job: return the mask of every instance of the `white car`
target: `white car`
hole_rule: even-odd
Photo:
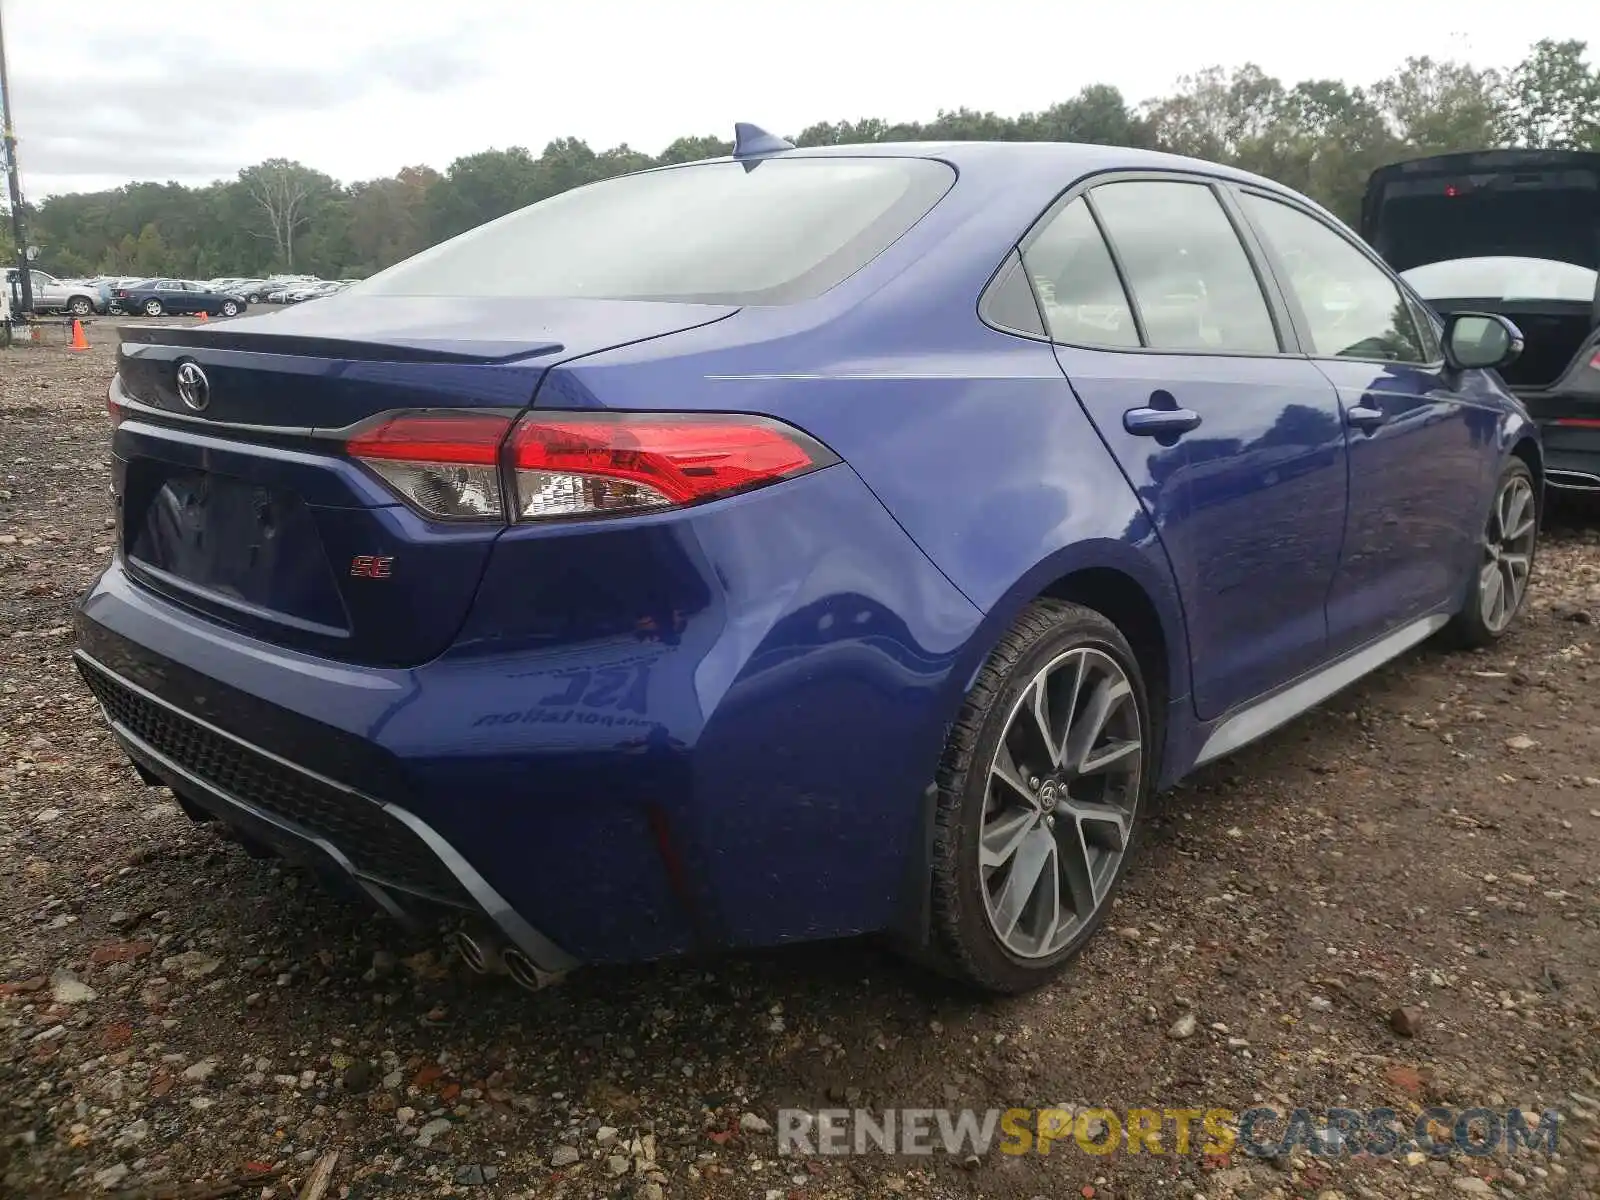
[[[98,287],[85,282],[61,280],[42,271],[31,270],[32,303],[35,311],[66,311],[78,318],[105,311],[105,301]],[[6,271],[5,280],[8,288],[16,283],[16,269]]]

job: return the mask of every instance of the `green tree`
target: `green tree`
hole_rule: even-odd
[[[168,261],[168,250],[157,226],[153,223],[145,226],[133,245],[132,269],[136,274],[147,275],[158,275],[163,273]]]
[[[658,165],[672,165],[728,155],[732,150],[732,142],[719,139],[713,136],[679,138],[669,145],[656,160]]]
[[[1591,69],[1586,62],[1587,43],[1576,40],[1558,42],[1546,39],[1536,43],[1527,59],[1512,73],[1510,85],[1510,123],[1520,145],[1537,148],[1600,150],[1600,69]]]
[[[296,241],[311,228],[318,216],[325,216],[339,188],[330,177],[287,159],[272,159],[240,172],[239,182],[255,207],[254,229],[260,237],[269,241],[274,248],[273,261],[291,272],[295,269]]]
[[[1408,59],[1397,74],[1375,85],[1374,92],[1398,138],[1418,154],[1486,149],[1501,145],[1510,138],[1511,110],[1504,78],[1492,69],[1480,70],[1455,62],[1441,62],[1425,56]]]
[[[416,166],[403,169],[394,177],[351,184],[347,201],[348,222],[347,235],[350,259],[343,269],[363,276],[415,253],[427,244],[427,203],[430,190],[443,177],[429,166]]]
[[[431,241],[442,240],[512,211],[531,201],[526,198],[535,191],[536,162],[525,147],[512,147],[506,150],[492,149],[454,160],[441,180],[429,190],[427,208],[427,226]]]

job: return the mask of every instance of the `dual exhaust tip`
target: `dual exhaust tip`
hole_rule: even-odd
[[[559,981],[563,973],[549,971],[539,966],[519,947],[507,944],[496,936],[481,930],[461,929],[451,935],[451,944],[470,971],[482,975],[508,975],[514,983],[531,992],[537,992]]]

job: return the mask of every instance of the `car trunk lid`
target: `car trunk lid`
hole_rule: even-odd
[[[1600,282],[1592,282],[1600,260],[1600,152],[1499,150],[1432,157],[1389,165],[1371,175],[1362,209],[1362,234],[1443,316],[1458,311],[1494,311],[1514,321],[1525,336],[1525,351],[1502,372],[1505,382],[1520,393],[1546,390],[1568,371],[1600,319]]]
[[[119,545],[130,574],[148,589],[267,641],[353,661],[406,666],[441,653],[463,621],[501,523],[431,521],[406,506],[375,474],[342,452],[348,433],[381,413],[411,409],[485,409],[511,413],[526,408],[549,367],[596,351],[667,335],[728,317],[736,308],[696,304],[605,301],[432,300],[341,296],[317,302],[316,312],[289,312],[213,325],[124,329],[112,406],[121,418],[114,441],[114,485],[118,498]]]
[[[1399,272],[1431,262],[1489,256],[1512,256],[1549,259],[1593,268],[1600,264],[1600,153],[1538,150],[1493,150],[1431,157],[1392,164],[1375,171],[1369,179],[1361,210],[1361,235]]]

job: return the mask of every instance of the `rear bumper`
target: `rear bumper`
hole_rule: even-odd
[[[579,538],[557,529],[510,530],[499,539],[467,621],[450,652],[417,667],[360,666],[272,645],[189,610],[135,583],[115,561],[83,600],[78,617],[80,664],[130,755],[189,799],[339,872],[376,900],[481,909],[534,961],[632,962],[707,947],[762,945],[901,927],[924,841],[925,793],[973,662],[982,616],[909,540],[851,470],[841,466],[728,501]]]
[[[451,909],[477,913],[489,920],[541,970],[555,976],[579,964],[529,923],[441,836],[416,815],[391,802],[380,801],[268,751],[209,722],[193,716],[78,649],[74,660],[122,748],[137,765],[193,804],[338,883],[348,884],[404,924],[416,924],[422,910]]]
[[[1600,491],[1600,392],[1567,390],[1558,391],[1521,391],[1517,392],[1539,427],[1543,448],[1547,487],[1570,491]]]
[[[1580,492],[1600,492],[1600,426],[1569,426],[1552,421],[1539,423],[1544,450],[1546,485],[1552,488]]]

